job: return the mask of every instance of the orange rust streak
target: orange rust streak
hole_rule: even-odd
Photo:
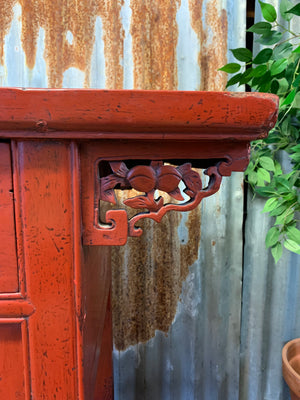
[[[182,283],[188,276],[189,268],[197,259],[198,249],[200,241],[200,224],[201,218],[199,207],[189,213],[188,220],[186,224],[189,234],[187,243],[181,243],[177,233],[181,218],[181,214],[171,213],[165,215],[159,224],[144,220],[138,222],[145,232],[140,238],[128,238],[127,246],[114,248],[112,256],[113,287],[113,321],[114,343],[117,350],[124,350],[129,346],[141,342],[145,342],[154,337],[156,329],[167,333],[175,316],[182,288]],[[169,197],[165,194],[165,202],[171,201]],[[119,200],[122,201],[123,192]]]
[[[0,65],[4,65],[4,40],[5,36],[8,32],[10,26],[13,19],[13,8],[16,2],[16,0],[0,0],[0,10],[1,8],[0,17]]]
[[[143,1],[134,1],[131,3],[132,13],[131,28],[134,68],[134,88],[143,89],[173,90],[177,88],[177,67],[176,50],[178,35],[178,30],[176,20],[177,11],[180,5],[180,0],[171,1],[167,0],[147,0]]]
[[[226,10],[220,8],[218,0],[211,0],[206,4],[205,19],[205,24],[210,28],[204,28],[202,22],[203,12],[202,14],[203,0],[189,0],[189,4],[191,17],[191,25],[198,37],[201,48],[199,55],[198,61],[201,71],[201,77],[200,90],[224,90],[227,80],[227,75],[223,72],[216,70],[227,63],[227,36],[228,26]]]
[[[122,89],[123,85],[123,68],[121,65],[123,54],[123,48],[124,32],[121,21],[120,16],[121,7],[123,6],[125,0],[107,0],[99,2],[99,14],[102,18],[105,35],[103,35],[104,44],[105,60],[106,82],[106,89]]]
[[[90,67],[95,38],[95,24],[97,15],[102,18],[104,30],[103,38],[106,63],[105,67],[107,76],[106,87],[118,89],[123,86],[123,70],[121,64],[121,60],[123,52],[123,30],[120,18],[120,11],[123,4],[123,0],[34,0],[20,0],[22,11],[22,45],[25,53],[27,66],[32,69],[35,64],[39,28],[43,28],[45,32],[45,57],[47,65],[48,86],[55,88],[62,87],[64,71],[71,67],[75,67],[85,72],[85,86],[88,87],[90,83]],[[13,17],[13,7],[17,0],[1,0],[0,29],[0,63],[4,64],[4,38],[7,33]],[[73,34],[73,43],[69,43],[66,37],[68,30]]]

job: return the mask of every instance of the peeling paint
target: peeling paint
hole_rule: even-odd
[[[124,0],[103,1],[93,0],[49,0],[45,1],[39,0],[20,0],[22,11],[22,31],[21,38],[28,68],[33,69],[35,62],[38,36],[40,27],[45,30],[45,51],[44,55],[47,65],[48,87],[62,87],[63,81],[63,73],[70,68],[77,68],[85,72],[85,86],[89,86],[90,80],[90,67],[95,37],[95,25],[97,16],[101,17],[104,29],[104,44],[106,79],[106,88],[123,88],[123,71],[121,63],[123,52],[123,38],[124,34],[120,17],[120,11]],[[13,7],[17,0],[1,1],[0,32],[0,63],[4,65],[4,39],[13,18]],[[72,40],[69,40],[71,34]]]
[[[201,79],[200,90],[224,90],[227,80],[227,74],[221,71],[215,72],[221,67],[227,63],[227,40],[228,30],[227,13],[225,9],[220,9],[219,2],[218,0],[210,0],[204,3],[204,0],[189,0],[189,4],[191,17],[191,24],[198,37],[200,45],[200,51],[198,61],[201,73]],[[205,14],[203,14],[203,9],[205,9]],[[203,19],[205,19],[205,24],[204,26]]]
[[[171,212],[165,215],[159,224],[146,220],[140,223],[144,230],[144,234],[139,238],[129,238],[127,246],[114,248],[112,259],[113,281],[112,285],[113,299],[113,328],[115,349],[123,350],[139,342],[145,342],[155,336],[155,331],[159,330],[167,333],[175,316],[182,289],[182,284],[186,279],[189,273],[189,268],[197,259],[200,240],[200,206],[189,213],[185,224],[188,240],[183,242],[179,240],[177,231],[182,218],[180,214]],[[169,197],[165,196],[165,201],[170,201]]]
[[[177,60],[176,51],[178,36],[178,29],[176,21],[176,15],[180,4],[180,0],[169,1],[169,0],[146,0],[142,1],[131,1],[132,16],[131,25],[132,45],[134,68],[134,88],[139,89],[146,89],[173,90],[177,88]]]

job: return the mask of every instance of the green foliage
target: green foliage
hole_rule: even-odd
[[[253,33],[255,41],[265,47],[254,57],[249,49],[241,48],[231,50],[232,54],[241,63],[230,63],[221,68],[222,71],[233,74],[227,82],[227,87],[237,84],[248,84],[254,91],[274,93],[278,95],[280,100],[278,120],[275,127],[265,139],[258,140],[252,143],[251,159],[245,174],[245,178],[255,193],[267,199],[263,211],[272,217],[273,224],[266,236],[266,247],[271,249],[272,254],[276,262],[281,258],[284,247],[290,251],[300,254],[300,231],[297,227],[300,209],[300,35],[293,32],[289,29],[290,21],[294,19],[300,24],[300,2],[295,5],[289,0],[281,0],[280,7],[280,16],[286,21],[287,28],[279,23],[276,10],[272,5],[259,0],[264,21],[256,23],[247,30]],[[287,173],[282,164],[281,159],[288,159],[290,166]]]

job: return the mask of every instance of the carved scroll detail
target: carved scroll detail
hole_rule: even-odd
[[[182,211],[188,211],[193,209],[200,203],[203,198],[210,196],[218,191],[222,179],[222,175],[229,175],[231,160],[219,162],[216,166],[207,168],[204,172],[209,178],[208,186],[202,189],[202,181],[199,173],[192,169],[192,165],[188,163],[175,167],[171,165],[164,165],[163,161],[152,161],[150,165],[138,165],[128,169],[125,163],[121,161],[116,161],[108,162],[113,173],[100,179],[99,199],[116,204],[115,188],[132,189],[146,193],[133,197],[129,198],[122,203],[134,209],[145,209],[145,211],[139,213],[132,217],[128,222],[128,236],[139,236],[143,233],[141,228],[136,227],[136,223],[143,218],[150,218],[159,223],[163,217],[169,210]],[[165,204],[163,197],[154,198],[156,189],[167,193],[173,198],[178,201],[183,201],[183,203],[169,203]],[[185,187],[183,191],[178,187],[181,181],[184,183]],[[184,201],[188,195],[188,200]]]

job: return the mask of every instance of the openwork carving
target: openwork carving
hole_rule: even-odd
[[[175,167],[171,165],[165,165],[163,161],[153,161],[148,165],[138,165],[128,169],[125,163],[121,161],[116,161],[108,162],[113,173],[100,178],[98,191],[100,200],[116,204],[116,200],[115,189],[133,189],[144,194],[129,198],[123,202],[126,206],[143,211],[132,217],[128,222],[128,236],[140,236],[142,232],[141,228],[136,227],[136,223],[143,218],[150,218],[159,223],[163,217],[169,210],[182,211],[188,211],[193,209],[200,203],[203,198],[210,196],[218,191],[222,179],[222,175],[230,175],[231,171],[230,168],[231,160],[220,161],[216,166],[210,167],[203,172],[210,178],[208,184],[204,189],[201,178],[198,172],[192,169],[192,165],[188,163]],[[165,203],[162,196],[155,197],[156,189],[167,193],[174,199],[183,203]],[[117,217],[118,212],[124,212],[124,210],[112,210],[107,213],[107,221],[111,221],[114,226],[113,214]],[[182,180],[185,189],[181,189],[179,184]]]

